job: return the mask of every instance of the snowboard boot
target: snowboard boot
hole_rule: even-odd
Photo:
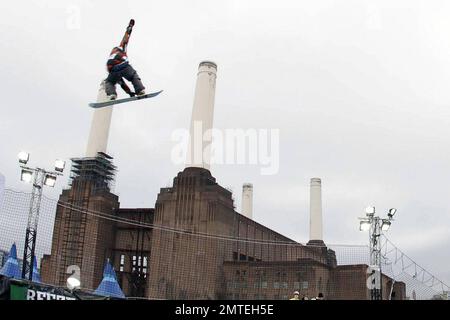
[[[116,100],[117,96],[116,94],[112,94],[107,96],[109,100]]]
[[[145,90],[141,90],[141,91],[135,94],[138,96],[145,95]]]

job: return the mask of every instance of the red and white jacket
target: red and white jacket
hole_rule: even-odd
[[[109,58],[107,62],[107,68],[108,72],[111,72],[114,67],[118,68],[117,67],[128,62],[127,49],[128,42],[131,34],[131,28],[129,27],[126,32],[120,44],[120,46],[116,47],[113,48],[110,54]]]

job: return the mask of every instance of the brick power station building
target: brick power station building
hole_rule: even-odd
[[[114,266],[120,284],[126,296],[156,299],[287,299],[295,289],[302,295],[315,296],[320,292],[328,299],[370,299],[370,293],[366,285],[368,265],[340,265],[333,250],[328,249],[322,238],[320,179],[311,179],[311,223],[310,242],[304,246],[254,221],[251,215],[251,203],[246,203],[244,215],[235,210],[231,192],[219,185],[204,160],[191,162],[174,178],[172,187],[160,189],[154,208],[121,208],[119,198],[110,191],[116,169],[106,151],[109,124],[112,109],[95,110],[86,157],[72,160],[72,178],[69,188],[62,192],[55,219],[51,254],[44,256],[40,264],[43,283],[65,286],[67,266],[76,265],[80,267],[82,288],[95,289],[100,283],[105,262],[109,259]],[[194,121],[203,121],[205,131],[212,126],[216,65],[210,62],[201,62],[199,69],[192,116],[191,133]],[[406,286],[400,282],[392,284],[392,279],[382,276],[383,298],[404,299]],[[195,141],[190,141],[190,155],[195,154]],[[244,196],[252,194],[247,184],[244,188]],[[105,98],[101,87],[98,101]]]

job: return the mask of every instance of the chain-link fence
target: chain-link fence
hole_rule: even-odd
[[[96,290],[105,278],[105,264],[109,261],[114,269],[113,277],[126,297],[157,299],[290,299],[298,292],[298,299],[370,299],[369,248],[363,245],[332,245],[320,243],[301,244],[236,213],[228,216],[217,201],[205,201],[207,208],[196,207],[189,197],[182,194],[176,195],[176,201],[168,202],[160,194],[173,192],[170,188],[162,188],[155,208],[119,208],[118,198],[104,189],[78,192],[72,190],[85,190],[88,186],[72,184],[70,189],[64,190],[59,201],[42,196],[35,254],[42,283],[65,288],[68,276],[67,267],[74,266],[79,268],[81,289],[88,292]],[[381,289],[383,299],[439,299],[448,287],[424,270],[412,271],[410,259],[386,239],[382,250],[383,257]],[[6,189],[0,209],[0,266],[5,265],[10,247],[16,243],[18,264],[21,269],[26,225],[30,202],[30,194]]]

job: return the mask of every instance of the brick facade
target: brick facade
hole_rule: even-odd
[[[78,186],[76,178],[71,189],[64,191],[60,198],[63,203],[77,203],[90,210],[105,213],[120,220],[116,221],[74,212],[70,209],[58,206],[55,222],[51,255],[44,257],[42,264],[43,282],[65,285],[67,265],[80,264],[83,287],[95,289],[101,279],[104,264],[107,258],[113,262],[121,286],[126,296],[139,296],[154,299],[287,299],[295,289],[310,297],[316,296],[321,291],[327,299],[368,299],[370,296],[366,286],[366,265],[338,266],[335,253],[322,242],[302,245],[236,212],[231,192],[220,186],[208,170],[200,168],[186,168],[175,177],[172,187],[160,189],[154,209],[119,209],[118,197],[106,190],[100,191],[91,188],[88,183]],[[394,286],[394,295],[397,300],[405,297],[405,285],[397,282]],[[386,298],[390,291],[389,278],[383,277],[383,294]]]
[[[91,181],[82,179],[75,179],[70,189],[64,190],[59,200],[64,206],[58,205],[55,218],[51,254],[43,257],[41,264],[42,282],[65,286],[68,275],[66,271],[68,266],[73,265],[80,266],[82,287],[88,289],[95,289],[101,281],[105,261],[111,256],[115,233],[115,223],[94,214],[85,214],[86,211],[114,216],[119,206],[118,197],[105,188],[98,189]]]

